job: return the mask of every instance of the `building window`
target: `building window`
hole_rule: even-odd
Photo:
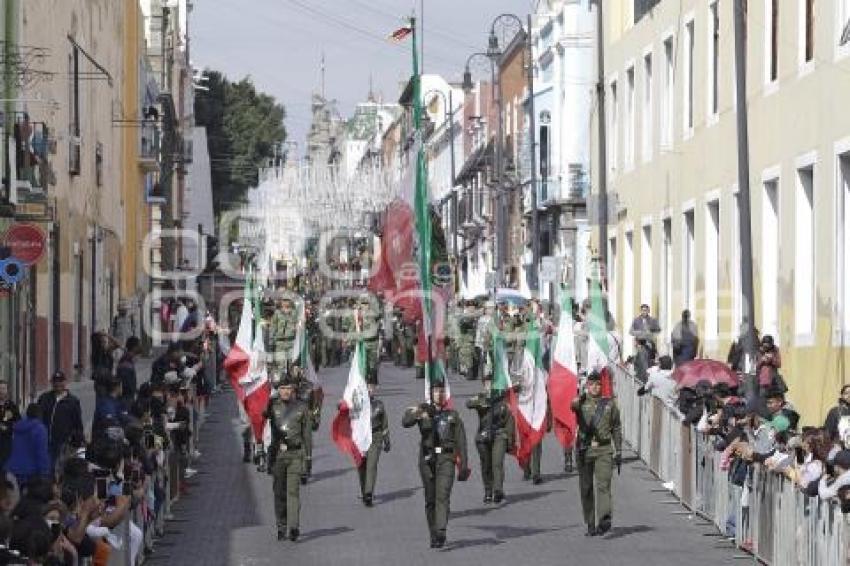
[[[652,53],[647,53],[644,57],[644,77],[643,86],[642,130],[642,153],[644,162],[652,159],[653,131],[653,93],[652,84],[653,76]]]
[[[795,202],[796,219],[795,226],[795,276],[794,291],[795,335],[800,336],[812,335],[814,328],[815,261],[814,211],[813,200],[814,174],[814,164],[797,169],[797,182]]]
[[[673,133],[674,99],[675,77],[675,54],[673,40],[672,36],[664,40],[664,78],[661,109],[661,145],[664,147],[672,147]]]
[[[651,225],[644,225],[641,232],[640,269],[640,299],[642,304],[652,304],[653,282],[652,229]]]
[[[708,58],[709,72],[709,101],[708,108],[710,116],[716,116],[719,111],[719,71],[720,49],[720,25],[718,9],[718,2],[713,2],[709,8],[709,54]]]
[[[616,172],[618,159],[619,122],[619,105],[617,87],[617,81],[612,81],[610,85],[610,111],[609,145],[608,166],[609,170],[612,174]]]
[[[695,32],[694,21],[692,20],[685,24],[685,28],[684,87],[684,104],[683,108],[684,118],[684,136],[688,137],[693,134],[694,118],[694,65],[695,43]]]
[[[778,50],[779,44],[778,40],[779,28],[779,0],[765,0],[765,54],[766,58],[765,65],[765,84],[772,83],[778,79]]]
[[[633,168],[634,163],[636,123],[635,100],[635,74],[634,67],[630,67],[626,72],[626,90],[624,136],[624,151],[625,167],[627,170]]]
[[[842,329],[841,342],[843,344],[847,333],[850,332],[850,151],[837,157],[836,186],[836,212],[837,238],[836,247],[837,301],[840,305],[838,310],[839,320],[837,325]]]
[[[633,21],[635,24],[640,20],[654,8],[661,0],[634,0],[634,17]]]
[[[662,282],[663,288],[661,296],[661,314],[665,323],[665,328],[671,329],[673,325],[672,290],[673,288],[673,259],[672,236],[672,220],[669,218],[665,218],[662,225],[663,235],[663,249],[661,258],[662,262]]]
[[[762,199],[762,226],[761,259],[762,316],[761,329],[763,334],[770,334],[777,338],[778,328],[778,286],[779,264],[779,207],[778,193],[779,189],[779,178],[764,181]]]
[[[719,325],[718,284],[720,245],[720,212],[719,201],[715,200],[706,205],[705,275],[704,279],[705,283],[705,332],[707,340],[716,340],[718,336]]]
[[[839,56],[845,56],[850,53],[850,0],[836,0],[836,41],[839,48],[837,54]]]
[[[609,293],[612,314],[616,319],[618,316],[618,309],[617,292],[619,288],[617,285],[618,280],[617,275],[617,242],[616,237],[609,238],[608,246],[607,263],[606,267]]]
[[[814,45],[815,41],[814,32],[815,23],[814,18],[814,0],[802,0],[803,4],[804,13],[801,19],[803,23],[804,28],[802,32],[803,41],[801,46],[802,50],[802,59],[803,63],[809,63],[813,61],[814,57]]]
[[[683,260],[682,264],[683,270],[683,280],[684,304],[686,308],[693,312],[695,311],[695,281],[696,277],[695,268],[695,226],[694,209],[683,212]]]
[[[634,301],[635,273],[633,231],[625,232],[624,268],[623,275],[622,319],[624,327],[624,334],[628,333],[630,322],[635,315]],[[626,355],[631,354],[631,348],[626,347]],[[632,341],[626,340],[624,345],[628,347]]]

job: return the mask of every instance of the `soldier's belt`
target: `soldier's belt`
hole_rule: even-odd
[[[433,447],[433,453],[436,454],[453,454],[454,452],[454,448],[435,447],[434,449]]]
[[[299,450],[302,448],[301,444],[295,444],[289,445],[284,442],[279,443],[279,448],[281,452],[285,452]]]
[[[611,440],[601,441],[596,440],[592,440],[589,445],[592,448],[602,447],[611,445]]]

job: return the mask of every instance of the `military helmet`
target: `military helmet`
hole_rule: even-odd
[[[587,381],[594,381],[599,382],[602,380],[602,376],[600,372],[594,370],[587,375]]]

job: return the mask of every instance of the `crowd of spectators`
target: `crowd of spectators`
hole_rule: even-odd
[[[186,493],[186,479],[194,473],[189,463],[200,455],[191,442],[193,412],[198,405],[193,395],[208,396],[216,386],[215,365],[208,362],[217,352],[214,323],[209,329],[205,321],[189,315],[183,322],[193,339],[172,343],[166,352],[153,362],[149,381],[139,382],[135,361],[141,350],[141,341],[132,335],[122,344],[104,332],[92,335],[90,357],[95,399],[94,414],[87,434],[80,401],[69,390],[66,376],[61,370],[51,375],[51,388],[27,406],[22,416],[17,405],[9,397],[8,384],[0,382],[0,534],[0,564],[106,565],[112,552],[128,553],[133,565],[141,552],[151,552],[142,533],[149,530],[159,535],[170,487],[166,453],[178,456],[180,491]],[[191,319],[200,329],[186,326]]]
[[[714,382],[700,381],[693,386],[683,387],[674,377],[674,361],[666,355],[652,360],[637,395],[651,394],[678,410],[683,420],[708,438],[720,455],[721,469],[726,472],[730,483],[740,489],[740,495],[745,508],[756,468],[762,468],[766,474],[782,474],[806,496],[837,501],[844,513],[850,512],[850,385],[843,386],[836,404],[828,413],[823,426],[800,426],[800,416],[786,397],[788,388],[781,374],[781,354],[772,336],[766,335],[759,340],[758,354],[752,365],[753,374],[749,385],[744,370],[742,339],[732,345],[728,361],[731,371],[737,371],[738,380]],[[733,516],[727,522],[727,534],[734,537],[736,526]]]

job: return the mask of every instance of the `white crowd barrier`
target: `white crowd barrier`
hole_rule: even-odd
[[[727,472],[720,467],[720,453],[714,449],[713,438],[698,432],[693,427],[683,424],[682,416],[676,408],[651,395],[637,396],[639,384],[628,370],[622,367],[615,367],[612,371],[616,398],[621,411],[625,439],[655,476],[672,488],[672,492],[686,508],[714,523],[721,533],[733,534],[737,547],[752,554],[760,561],[771,566],[850,565],[850,524],[836,503],[804,495],[784,476],[770,472],[759,466],[753,466],[751,481],[743,488],[730,483]]]

